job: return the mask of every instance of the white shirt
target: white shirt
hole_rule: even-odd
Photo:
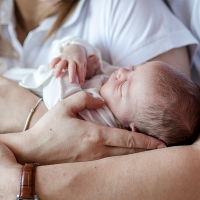
[[[198,0],[166,0],[172,10],[177,17],[183,22],[196,38],[200,43],[200,1]],[[190,53],[192,58],[191,73],[192,78],[196,83],[200,85],[200,44],[194,53],[194,48],[190,48]]]
[[[13,16],[13,0],[4,0],[1,9],[2,16],[1,17],[1,26],[3,34],[13,45],[20,55],[20,61],[6,59],[2,59],[0,63],[4,62],[8,68],[15,66],[30,68],[38,68],[40,65],[49,63],[49,51],[52,40],[60,39],[67,35],[74,35],[89,42],[92,45],[96,47],[101,51],[103,60],[115,65],[122,67],[132,65],[137,65],[150,59],[171,49],[195,43],[196,41],[190,33],[171,13],[163,2],[159,0],[81,0],[70,19],[57,31],[57,33],[43,44],[42,41],[49,28],[55,19],[55,16],[46,19],[41,23],[39,27],[29,33],[25,41],[23,46],[17,41],[15,30],[15,20]]]

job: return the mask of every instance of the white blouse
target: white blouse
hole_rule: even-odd
[[[109,63],[121,67],[139,64],[148,60],[171,49],[187,45],[196,43],[196,40],[177,18],[173,16],[162,0],[87,0],[81,0],[71,17],[63,25],[56,33],[43,44],[42,42],[49,28],[55,20],[55,15],[44,20],[37,29],[30,31],[22,47],[17,39],[15,31],[15,19],[13,13],[13,0],[3,0],[3,4],[1,7],[1,27],[4,37],[12,43],[14,47],[20,55],[20,59],[16,60],[1,58],[0,65],[4,64],[7,68],[11,68],[17,66],[24,68],[38,68],[40,65],[49,63],[49,51],[51,43],[56,39],[61,39],[67,35],[73,35],[85,40],[100,50],[102,54],[102,58]]]

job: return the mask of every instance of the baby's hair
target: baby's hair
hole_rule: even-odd
[[[200,132],[200,87],[193,82],[182,72],[170,66],[166,63],[161,62],[157,62],[157,64],[162,65],[162,68],[156,70],[155,75],[157,78],[153,85],[155,85],[153,89],[155,94],[152,100],[146,102],[140,103],[140,110],[138,109],[134,118],[134,124],[139,131],[146,134],[153,136],[165,142],[167,146],[178,145],[185,145],[193,143],[197,137]]]

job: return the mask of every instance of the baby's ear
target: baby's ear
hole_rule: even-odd
[[[138,132],[137,128],[135,127],[133,123],[129,123],[131,124],[129,126],[132,132]]]

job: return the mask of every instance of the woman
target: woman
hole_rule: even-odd
[[[161,1],[133,1],[129,2],[128,7],[126,2],[118,0],[108,1],[104,0],[92,1],[80,1],[76,6],[74,3],[74,9],[73,13],[65,23],[52,35],[48,36],[47,30],[54,21],[56,16],[52,15],[57,13],[59,4],[36,1],[16,0],[16,5],[18,12],[14,15],[18,15],[16,27],[10,22],[4,22],[2,33],[4,37],[11,41],[19,56],[20,60],[12,59],[7,59],[5,55],[1,54],[3,63],[9,68],[17,64],[23,67],[36,67],[43,63],[48,63],[48,51],[51,41],[57,38],[61,38],[67,34],[75,34],[80,37],[87,40],[93,45],[97,46],[102,52],[104,60],[121,67],[134,64],[135,65],[148,60],[162,60],[171,64],[182,70],[189,75],[189,66],[186,48],[184,46],[196,42],[187,30],[173,17],[165,6]],[[73,102],[70,107],[70,100],[62,101],[50,112],[56,116],[55,119],[50,118],[48,112],[34,127],[27,131],[17,134],[11,134],[1,135],[0,140],[12,150],[19,161],[46,163],[51,164],[72,161],[80,161],[96,159],[101,157],[124,154],[133,152],[133,150],[121,148],[110,148],[107,146],[115,146],[139,148],[155,148],[161,144],[154,140],[147,138],[140,134],[134,133],[126,138],[131,133],[124,132],[121,136],[119,131],[110,129],[90,123],[86,123],[74,118],[76,112],[84,108],[86,104],[86,97],[82,94],[79,99],[83,101],[80,107],[75,106]],[[126,189],[122,191],[116,186],[123,170],[122,188],[126,188],[135,178],[136,173],[132,173],[131,178],[129,179],[123,174],[133,170],[133,162],[137,157],[135,153],[134,157],[130,156],[76,164],[67,164],[39,167],[36,176],[36,191],[41,199],[45,199],[52,198],[49,189],[53,189],[54,199],[80,198],[81,199],[95,199],[99,196],[103,199],[114,199],[116,190],[118,192],[120,199],[129,198],[124,191],[129,191],[129,195],[133,195],[131,191]],[[1,128],[6,132],[10,127],[10,123],[6,123],[7,116],[11,116],[15,113],[15,118],[20,119],[20,124],[12,127],[18,127],[17,131],[21,131],[29,111],[34,105],[37,100],[37,97],[24,91],[18,97],[9,91],[9,86],[13,89],[13,84],[4,79],[1,82],[2,86],[7,87],[6,91],[1,90],[1,98],[5,105],[10,109],[0,113],[6,113],[4,118],[1,122]],[[48,177],[43,170],[50,172],[56,176],[63,176],[59,170],[69,169],[76,168],[74,175],[70,169],[72,185],[64,178],[58,179],[61,184],[60,189],[55,187],[56,183],[52,184],[51,178],[56,181],[54,175],[47,180],[47,188],[41,187],[44,183],[40,178]],[[5,163],[9,162],[14,170],[13,172],[16,176],[20,176],[21,166],[10,160],[5,159]],[[39,118],[46,111],[44,105],[40,103],[40,109],[38,106],[38,112],[34,113],[31,123],[34,124],[34,118]],[[104,173],[109,178],[98,196],[98,191],[94,191],[92,187],[98,186],[102,188],[101,181]],[[87,174],[100,165],[99,173],[96,178],[97,182],[94,182],[93,176]],[[113,162],[116,167],[116,171],[120,171],[115,178],[108,168],[105,170],[104,165],[113,168]],[[89,193],[85,180],[81,175],[81,171],[88,176],[88,180],[93,180],[89,186]],[[15,191],[8,191],[3,187],[2,194],[6,197],[11,194],[12,198]],[[22,101],[25,108],[24,112],[20,112],[17,107]],[[47,16],[40,16],[41,9],[47,9]],[[81,196],[75,197],[74,189],[81,190]],[[140,154],[144,156],[141,162],[145,164],[145,158],[154,154]],[[179,40],[180,31],[185,36]],[[17,38],[11,37],[16,30]],[[4,163],[1,170],[6,173]],[[68,106],[65,111],[63,108],[67,103]],[[116,189],[111,192],[114,183]],[[142,187],[142,185],[138,181],[138,187]],[[66,1],[59,1],[60,5]],[[83,182],[79,182],[78,175]],[[78,183],[85,184],[79,187]],[[124,43],[124,38],[129,42]],[[42,22],[37,18],[38,14]],[[95,105],[91,106],[89,108],[95,108]],[[19,187],[14,186],[16,191]],[[102,103],[98,102],[96,107]],[[113,132],[112,136],[107,134]],[[123,164],[124,158],[127,162]],[[149,176],[145,172],[145,177]],[[73,185],[78,186],[73,189]],[[33,42],[34,38],[38,41]],[[75,138],[74,133],[78,134]],[[70,134],[71,130],[75,132]],[[7,152],[6,155],[12,155]],[[101,15],[98,14],[100,9]],[[19,42],[24,45],[20,46]],[[104,189],[108,188],[109,192]],[[69,190],[65,190],[67,186]],[[61,104],[62,109],[59,109]],[[96,144],[99,144],[97,149]],[[72,193],[67,192],[71,190]]]

